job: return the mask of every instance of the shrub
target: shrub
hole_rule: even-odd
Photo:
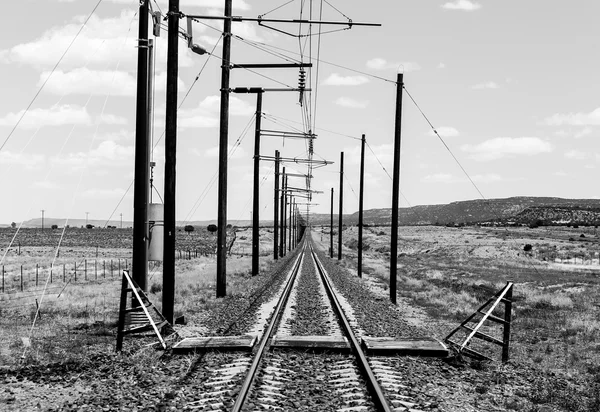
[[[212,233],[216,232],[218,228],[217,229],[217,225],[213,224],[211,224],[207,226],[207,230]]]
[[[186,225],[184,228],[185,232],[192,232],[196,229],[193,228],[195,227],[191,225]]]
[[[91,224],[87,224],[86,227],[88,229],[93,229],[95,226]]]
[[[525,244],[525,245],[523,249],[523,250],[527,252],[532,250],[532,245],[530,244]]]
[[[153,283],[150,289],[150,293],[154,294],[158,293],[162,291],[162,285],[158,283]]]
[[[58,225],[55,224],[51,226],[51,229],[58,229]]]

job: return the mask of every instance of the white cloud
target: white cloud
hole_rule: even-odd
[[[179,111],[179,118],[178,125],[183,128],[204,128],[217,127],[219,123],[218,115],[220,108],[220,96],[207,96],[196,108],[190,109],[184,109]],[[235,116],[249,116],[255,113],[256,108],[247,102],[235,96],[230,96],[230,115]]]
[[[474,182],[483,183],[491,183],[503,181],[506,180],[501,176],[499,175],[494,173],[490,173],[488,174],[476,175],[470,176],[471,178]]]
[[[367,67],[374,70],[398,70],[403,73],[420,70],[421,68],[419,64],[415,62],[388,62],[382,58],[374,58],[366,62]]]
[[[436,174],[425,176],[422,180],[422,181],[430,183],[451,183],[459,181],[459,179],[455,178],[453,175],[444,173],[436,173]]]
[[[444,3],[441,7],[450,10],[454,10],[473,11],[477,10],[481,8],[481,4],[466,0],[454,0],[456,1]]]
[[[134,157],[134,146],[126,146],[120,145],[114,141],[110,140],[105,140],[96,147],[88,152],[73,152],[57,156],[51,159],[57,166],[67,167],[71,169],[81,168],[91,166],[106,166],[118,164],[132,164]]]
[[[53,107],[49,109],[38,108],[29,110],[25,115],[20,123],[20,127],[32,129],[44,126],[79,125],[87,125],[91,124],[91,117],[85,108],[73,105],[62,105]],[[0,126],[14,126],[24,113],[24,110],[17,113],[10,113],[0,119]]]
[[[481,143],[474,145],[465,144],[460,149],[471,154],[471,158],[481,161],[493,160],[508,156],[534,155],[551,152],[553,148],[551,144],[537,137],[522,137],[518,138],[502,137],[487,140]]]
[[[361,85],[365,84],[369,82],[368,78],[364,76],[342,76],[336,73],[332,73],[328,78],[323,81],[322,85],[343,86],[354,86]]]
[[[13,165],[23,166],[28,169],[32,169],[37,168],[43,165],[45,161],[45,156],[41,154],[21,153],[15,153],[8,151],[0,151],[0,165],[6,165],[15,166]]]
[[[587,127],[575,133],[574,137],[578,139],[588,135],[592,133],[593,130],[589,127]]]
[[[105,113],[100,116],[99,117],[100,122],[105,124],[118,125],[124,125],[128,124],[128,120],[124,117]]]
[[[569,175],[565,172],[561,170],[560,171],[554,172],[553,175],[556,176],[561,177],[565,177]]]
[[[436,129],[441,138],[450,137],[454,137],[459,136],[459,134],[458,130],[452,127],[440,127]],[[435,136],[435,133],[431,129],[428,135]]]
[[[136,80],[130,73],[121,71],[116,72],[96,70],[92,70],[85,68],[79,68],[67,72],[59,71],[55,71],[45,87],[48,92],[62,95],[65,94],[104,94],[109,93],[116,96],[134,96],[136,89]],[[51,73],[45,70],[40,76],[37,86],[41,86]]]
[[[437,67],[438,69],[442,69],[446,68],[446,64],[442,62],[440,62]]]
[[[208,8],[223,9],[224,5],[223,0],[181,0],[180,5],[182,7],[197,8],[201,7]],[[244,0],[233,0],[232,5],[234,10],[250,10],[250,5]],[[108,2],[119,4],[132,5],[136,0],[108,0]],[[159,0],[158,2],[163,10],[168,10],[168,2],[164,0]],[[58,2],[71,3],[80,0],[57,0]]]
[[[243,147],[239,146],[239,145],[235,147],[235,152],[233,146],[229,144],[228,147],[228,153],[230,154],[229,159],[237,159],[247,157],[247,155]],[[205,155],[207,157],[216,158],[219,154],[219,148],[220,147],[216,146],[206,150]]]
[[[492,81],[487,82],[481,83],[471,86],[471,88],[476,90],[489,89],[498,89],[499,87],[500,86],[496,83]]]
[[[68,70],[85,66],[100,67],[104,70],[117,67],[121,70],[135,72],[137,57],[136,39],[137,29],[137,20],[134,16],[135,10],[122,10],[120,16],[105,18],[94,15],[88,21],[85,28],[76,39],[60,64],[60,70]],[[23,64],[44,68],[52,68],[67,49],[79,31],[86,16],[77,16],[65,25],[52,27],[35,40],[17,45],[9,49],[0,50],[0,62]],[[156,42],[155,51],[157,70],[164,70],[166,66],[167,45],[165,41]],[[180,67],[191,67],[195,60],[190,53],[180,53]],[[181,38],[180,43],[180,49],[184,50],[187,46],[186,42]],[[130,1],[126,4],[136,7],[135,1]]]
[[[565,153],[565,157],[569,159],[580,160],[582,160],[590,158],[590,153],[581,151],[576,149],[574,149]]]
[[[362,100],[357,100],[350,98],[344,97],[340,97],[334,102],[338,105],[343,107],[352,108],[362,109],[367,107],[369,103],[368,101]]]
[[[589,113],[581,113],[555,114],[550,117],[546,118],[544,121],[545,124],[551,126],[557,126],[568,125],[577,126],[600,125],[600,108],[598,108],[593,111]]]
[[[422,180],[423,182],[432,183],[466,183],[470,180],[465,176],[456,177],[450,174],[442,173],[438,173],[426,176]],[[494,173],[487,174],[473,175],[469,177],[473,182],[482,183],[491,183],[505,181],[506,179],[499,175]]]

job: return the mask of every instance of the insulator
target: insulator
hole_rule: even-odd
[[[313,138],[309,138],[309,154],[312,155],[313,155]]]
[[[299,76],[299,89],[305,89],[306,85],[306,73],[304,69],[300,69]]]

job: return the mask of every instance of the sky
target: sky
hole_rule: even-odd
[[[233,22],[232,63],[313,62],[303,107],[296,92],[268,92],[264,93],[262,129],[284,131],[312,130],[316,134],[313,158],[335,162],[313,170],[312,188],[315,192],[310,209],[313,213],[329,213],[331,187],[337,195],[333,206],[338,210],[340,152],[344,153],[344,213],[358,211],[360,136],[366,134],[365,209],[390,207],[397,72],[404,72],[400,175],[401,207],[510,196],[551,196],[569,198],[600,198],[597,178],[600,165],[600,26],[600,3],[594,0],[565,1],[373,0],[367,2],[284,0],[233,0],[235,16],[295,19],[311,17],[317,20],[381,23],[382,27],[340,26],[313,26],[310,38],[307,25],[277,23],[274,30],[251,22]],[[46,217],[103,220],[132,219],[134,154],[137,62],[138,1],[132,0],[24,0],[3,4],[5,35],[0,37],[0,176],[2,192],[0,224],[40,217],[42,209]],[[213,53],[209,56],[193,54],[182,39],[179,45],[179,92],[176,220],[181,221],[216,219],[222,22],[202,18],[192,26],[193,41]],[[251,217],[255,95],[231,94],[229,141],[231,148],[228,171],[228,220],[234,223]],[[154,183],[153,202],[159,202],[163,193],[166,68],[167,37],[164,28],[155,40]],[[297,88],[298,69],[232,70],[231,87]],[[307,158],[307,140],[262,136],[261,155],[273,156],[276,149],[286,158]],[[261,161],[261,220],[273,217],[273,161]],[[187,15],[222,15],[224,0],[181,0],[180,10]],[[151,0],[153,10],[167,13],[167,0]],[[288,163],[285,168],[293,173],[307,173],[304,165]],[[304,179],[290,178],[295,186],[304,187]],[[441,137],[434,135],[425,115]],[[187,30],[185,19],[180,21],[182,32]]]

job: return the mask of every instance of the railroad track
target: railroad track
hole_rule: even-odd
[[[205,374],[205,381],[197,400],[188,404],[189,409],[207,411],[239,411],[298,410],[351,412],[356,411],[419,411],[406,393],[410,389],[402,384],[402,377],[394,366],[391,358],[381,357],[369,359],[361,347],[360,338],[361,331],[357,329],[351,312],[337,292],[312,246],[310,236],[306,237],[278,297],[273,313],[251,355],[230,356],[225,363]],[[320,339],[336,343],[343,342],[345,350],[308,351],[311,341]],[[295,340],[307,342],[307,348],[282,348],[277,342]]]

